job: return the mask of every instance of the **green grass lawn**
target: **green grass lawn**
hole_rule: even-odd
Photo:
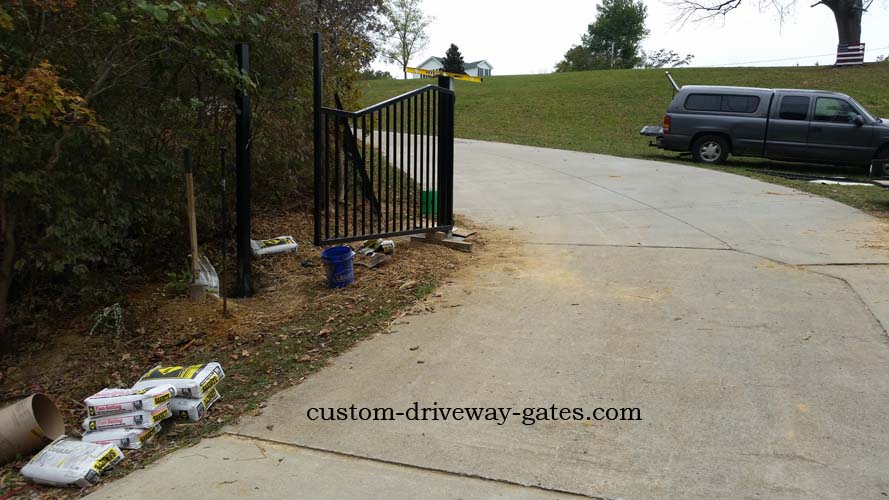
[[[673,94],[663,70],[613,70],[537,75],[502,76],[488,77],[482,84],[456,81],[456,137],[556,148],[656,160],[690,162],[676,154],[648,147],[648,140],[637,133],[643,125],[660,124]],[[889,63],[856,68],[810,67],[763,68],[688,68],[671,70],[679,85],[696,84],[730,85],[778,88],[806,88],[838,91],[850,94],[877,116],[889,116]],[[862,170],[801,165],[745,159],[732,161],[720,169],[755,177],[833,198],[884,217],[889,211],[889,191],[880,188],[820,186],[801,181],[791,181],[764,175],[755,171],[763,169],[815,172],[830,175],[861,176]],[[382,80],[366,82],[362,104],[369,105],[429,83],[433,80]]]

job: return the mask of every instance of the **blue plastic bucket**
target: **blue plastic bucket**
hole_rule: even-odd
[[[355,254],[348,246],[337,246],[323,250],[321,256],[322,261],[324,264],[329,285],[333,288],[342,288],[354,283],[353,258]]]

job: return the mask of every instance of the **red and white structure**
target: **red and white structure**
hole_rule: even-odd
[[[857,44],[839,44],[837,52],[836,66],[844,66],[863,65],[864,61],[865,43],[861,43]]]

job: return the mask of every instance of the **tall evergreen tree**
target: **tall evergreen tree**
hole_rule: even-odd
[[[448,49],[447,49],[443,63],[445,72],[465,74],[464,60],[457,46],[452,43]]]

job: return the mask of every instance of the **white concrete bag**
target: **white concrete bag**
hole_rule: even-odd
[[[61,487],[70,486],[89,487],[99,482],[100,475],[121,461],[125,457],[120,449],[111,443],[103,445],[85,442],[67,436],[63,436],[52,442],[30,460],[21,470],[22,475],[27,479],[35,483]]]
[[[176,390],[171,384],[165,384],[146,389],[116,388],[106,388],[84,400],[87,408],[88,416],[92,417],[146,410],[153,410],[167,403],[176,394]]]
[[[158,424],[149,429],[135,428],[119,428],[100,431],[87,432],[82,436],[82,441],[92,443],[105,445],[110,444],[115,445],[123,449],[140,449],[143,445],[151,440],[161,429],[161,424]]]
[[[82,424],[85,431],[99,431],[118,428],[135,428],[148,429],[152,428],[163,420],[170,417],[171,413],[167,404],[155,409],[95,417],[87,417]]]
[[[182,397],[196,399],[201,399],[213,389],[225,376],[221,366],[218,362],[210,362],[210,363],[187,366],[159,366],[152,369],[142,376],[138,382],[134,385],[132,389],[145,389],[167,384],[172,385],[176,390],[176,397]]]
[[[215,388],[214,388],[201,399],[179,398],[173,398],[170,403],[171,410],[174,416],[187,419],[193,422],[199,421],[210,407],[222,397]]]
[[[275,254],[297,251],[299,246],[291,235],[286,235],[264,240],[251,240],[251,247],[253,255],[258,257]]]

